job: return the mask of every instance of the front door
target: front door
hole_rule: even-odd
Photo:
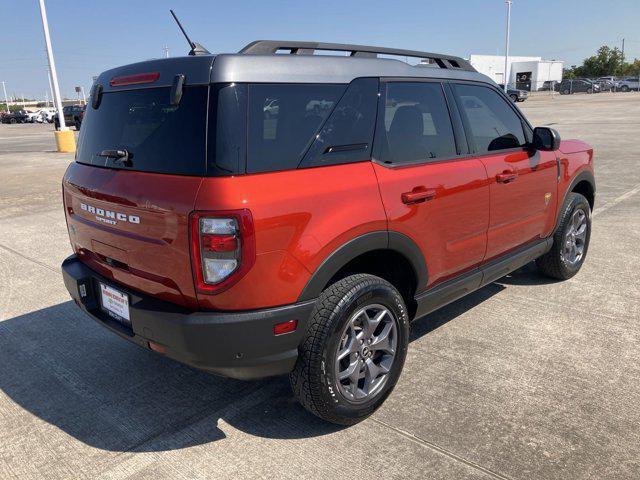
[[[428,285],[418,285],[418,289],[438,283],[479,264],[484,259],[489,218],[490,193],[484,165],[477,159],[462,156],[456,138],[442,84],[435,81],[383,82],[376,135],[375,161],[374,166],[390,230],[407,235],[419,246],[426,260],[428,272]]]
[[[527,145],[526,125],[514,108],[501,94],[489,87],[472,84],[454,84],[453,88],[471,148],[485,166],[490,185],[491,202],[486,261],[525,244],[549,235],[554,225],[557,199],[557,166],[555,152],[532,151]]]

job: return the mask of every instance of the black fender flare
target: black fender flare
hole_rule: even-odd
[[[555,226],[552,235],[555,234],[559,224],[560,218],[562,214],[564,204],[568,196],[578,184],[583,181],[587,181],[590,185],[593,191],[595,201],[596,188],[596,184],[594,174],[589,170],[583,170],[578,174],[574,177],[569,186],[564,193],[561,204],[559,202]]]
[[[354,238],[339,247],[330,254],[313,273],[298,298],[299,302],[317,298],[330,280],[342,267],[355,258],[365,253],[377,250],[392,250],[404,256],[412,267],[416,278],[418,291],[426,286],[428,278],[427,266],[421,250],[411,238],[398,232],[388,231],[372,231]]]

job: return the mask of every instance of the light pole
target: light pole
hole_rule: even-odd
[[[38,0],[41,14],[43,29],[47,52],[53,87],[54,100],[58,115],[58,119],[60,131],[65,131],[69,129],[65,124],[62,105],[57,76],[57,74],[51,43],[46,11],[44,3],[44,0]]]
[[[2,83],[4,94],[5,99],[6,113],[10,113],[9,104],[9,103],[6,90],[5,81],[2,81]]]
[[[49,86],[49,88],[51,96],[52,106],[55,98],[53,91],[52,83],[51,79],[51,75],[49,67],[47,65],[47,75]]]
[[[40,9],[49,65],[53,87],[54,100],[57,113],[57,118],[59,126],[59,131],[54,131],[58,152],[64,152],[71,153],[76,151],[75,138],[74,133],[65,125],[65,121],[57,75],[51,42],[44,0],[38,0]]]
[[[509,53],[510,31],[510,20],[511,12],[512,0],[506,0],[507,8],[507,19],[506,30],[505,53],[505,57],[504,80],[504,90],[506,93],[508,89],[509,73],[509,64],[508,59]]]

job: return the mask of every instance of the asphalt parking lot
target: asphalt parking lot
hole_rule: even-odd
[[[639,479],[640,473],[640,176],[640,93],[535,97],[520,106],[534,125],[552,125],[565,138],[581,138],[595,147],[598,189],[589,254],[582,271],[570,281],[555,284],[527,267],[413,324],[412,339],[403,375],[394,393],[373,417],[352,428],[339,428],[319,421],[293,401],[286,378],[247,383],[203,374],[126,343],[84,316],[71,302],[61,280],[59,265],[70,252],[61,204],[60,185],[62,174],[74,156],[56,153],[51,125],[0,125],[0,458],[0,478],[321,478]]]

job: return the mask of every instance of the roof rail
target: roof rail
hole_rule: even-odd
[[[257,40],[244,47],[239,53],[244,54],[269,55],[274,54],[280,50],[289,50],[292,55],[313,55],[316,50],[349,52],[349,56],[360,57],[377,58],[378,54],[411,57],[431,60],[441,68],[448,68],[472,71],[476,71],[474,67],[467,61],[459,57],[427,52],[358,45],[332,43],[291,41]]]

